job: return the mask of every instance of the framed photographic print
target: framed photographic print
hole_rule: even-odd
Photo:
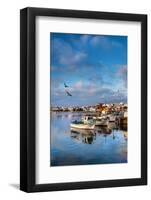
[[[39,8],[26,8],[21,10],[20,15],[20,128],[20,189],[27,192],[32,192],[79,189],[128,186],[137,185],[147,185],[147,16],[142,14],[133,14],[85,11]]]

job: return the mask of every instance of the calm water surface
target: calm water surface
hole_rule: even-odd
[[[119,129],[114,123],[110,123],[109,127],[106,128],[96,127],[95,130],[82,130],[78,129],[70,130],[70,122],[74,120],[79,120],[83,114],[81,113],[71,113],[52,113],[51,118],[51,131],[50,160],[50,165],[53,166],[79,165],[93,164],[127,163],[127,131]]]

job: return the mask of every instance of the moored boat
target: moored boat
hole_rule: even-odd
[[[77,120],[71,123],[70,126],[72,128],[84,129],[91,130],[95,128],[95,124],[93,118],[89,116],[83,116],[81,121],[77,121]]]
[[[84,116],[81,118],[81,121],[85,124],[93,124],[94,122],[94,120],[92,116],[86,116],[88,115]]]
[[[118,124],[123,127],[124,126],[128,127],[127,126],[128,120],[128,116],[127,112],[124,112],[123,116],[120,118],[119,117]]]
[[[108,121],[105,119],[101,119],[97,118],[95,121],[95,125],[100,126],[107,126],[108,125]]]
[[[98,126],[107,126],[108,125],[108,121],[104,116],[102,117],[93,117],[93,118],[95,121],[95,125]]]
[[[70,126],[71,128],[84,129],[91,130],[95,128],[95,124],[91,123],[89,123],[85,124],[85,123],[81,121],[79,122],[75,121],[71,123]]]

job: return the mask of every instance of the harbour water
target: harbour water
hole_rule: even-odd
[[[100,164],[127,163],[127,130],[117,127],[114,123],[110,123],[108,127],[97,127],[93,130],[89,130],[71,129],[70,127],[70,123],[75,120],[80,120],[84,113],[80,112],[72,112],[74,113],[68,112],[51,112],[51,120],[50,143],[50,166],[60,166],[77,165]]]

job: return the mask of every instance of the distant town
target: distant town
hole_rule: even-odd
[[[119,112],[121,111],[126,112],[128,108],[127,104],[122,102],[120,103],[114,103],[108,104],[100,103],[95,105],[87,106],[73,106],[67,107],[61,106],[51,107],[51,111],[56,112],[81,112],[79,111],[84,112],[98,112],[103,114],[107,114],[115,112]]]

